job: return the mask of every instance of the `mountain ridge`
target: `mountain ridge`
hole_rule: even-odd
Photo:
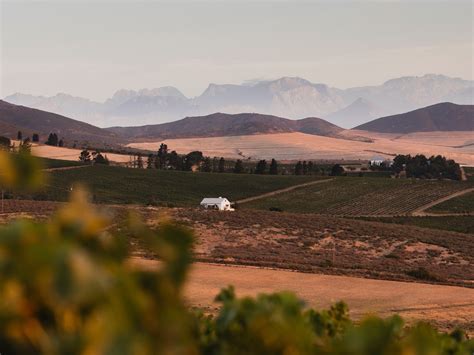
[[[420,132],[443,131],[473,131],[474,136],[474,105],[459,105],[447,102],[443,102],[401,114],[383,117],[374,120],[356,127],[354,129],[384,133],[409,133]]]
[[[474,81],[433,74],[427,74],[422,76],[409,76],[387,80],[380,85],[366,86],[340,89],[319,83],[313,83],[303,78],[295,77],[284,77],[274,80],[264,80],[241,84],[219,84],[211,83],[198,97],[187,97],[175,87],[161,87],[152,89],[130,90],[119,90],[111,97],[103,102],[97,102],[82,98],[64,94],[49,97],[28,95],[18,93],[4,98],[10,103],[24,105],[78,119],[102,127],[127,125],[131,122],[141,125],[155,124],[173,121],[188,116],[200,116],[220,112],[232,114],[244,112],[252,112],[296,119],[313,116],[322,118],[337,124],[344,124],[346,129],[369,121],[375,117],[369,110],[359,112],[356,120],[348,107],[360,98],[377,105],[377,116],[387,116],[405,112],[440,102],[448,101],[460,104],[474,104]]]
[[[0,134],[12,138],[16,138],[17,131],[22,131],[23,137],[30,136],[34,133],[39,133],[41,141],[45,141],[50,133],[54,133],[58,134],[59,138],[63,138],[71,144],[74,140],[78,143],[92,143],[100,145],[109,145],[120,142],[121,138],[111,132],[95,126],[57,114],[20,105],[16,105],[0,100]]]
[[[129,139],[158,139],[212,137],[268,134],[273,133],[281,133],[298,132],[326,136],[334,136],[343,130],[343,129],[319,118],[311,117],[299,120],[292,120],[276,116],[253,113],[230,114],[220,113],[203,116],[187,117],[180,120],[168,123],[161,124],[130,127],[111,127],[106,130]]]

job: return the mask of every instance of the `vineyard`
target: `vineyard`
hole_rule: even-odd
[[[463,195],[446,201],[434,206],[427,210],[427,212],[434,213],[444,214],[455,213],[465,214],[474,213],[474,191]]]
[[[342,177],[328,183],[309,187],[250,203],[243,207],[262,209],[278,209],[290,212],[327,214],[345,216],[377,216],[408,215],[417,209],[427,204],[457,192],[474,186],[473,182],[414,180],[408,179],[358,178]]]
[[[446,182],[439,182],[425,182],[417,183],[406,186],[402,189],[395,186],[383,191],[379,191],[367,194],[349,202],[329,207],[325,213],[336,215],[353,216],[370,215],[375,216],[392,215],[397,216],[404,215],[408,215],[416,209],[442,198],[466,188],[465,184]]]
[[[223,196],[233,201],[312,181],[320,178],[312,176],[290,176],[276,175],[197,173],[178,171],[150,169],[134,169],[112,166],[101,166],[97,165],[78,169],[51,171],[48,175],[47,184],[33,194],[18,194],[13,196],[28,199],[55,201],[66,201],[72,188],[78,184],[84,185],[92,195],[94,202],[106,204],[140,204],[171,207],[178,206],[197,206],[203,197],[216,197]]]

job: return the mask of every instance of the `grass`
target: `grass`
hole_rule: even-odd
[[[139,169],[133,169],[109,166],[92,166],[81,169],[51,171],[49,178],[48,186],[32,197],[36,199],[59,201],[66,200],[73,185],[80,183],[86,186],[93,196],[95,202],[100,203],[123,204],[148,204],[168,206],[197,206],[203,197],[226,197],[232,201],[307,182],[317,178],[306,176],[280,176],[240,174],[196,173],[187,172]]]
[[[474,218],[471,216],[441,216],[437,217],[431,216],[425,216],[421,217],[369,217],[357,218],[369,221],[374,221],[392,224],[409,225],[438,230],[443,230],[469,234],[474,234]]]
[[[403,215],[432,201],[456,191],[473,186],[471,182],[417,180],[409,179],[390,179],[371,177],[338,177],[332,181],[299,189],[286,193],[251,202],[242,207],[268,210],[276,208],[287,212],[306,213],[319,213],[350,216],[371,215]]]
[[[474,167],[465,167],[463,168],[466,174],[468,180],[474,181]]]
[[[434,206],[428,210],[428,212],[435,213],[474,213],[474,192],[470,192],[461,196],[451,199]]]
[[[39,157],[37,158],[45,169],[57,168],[66,167],[78,166],[83,165],[83,163],[79,161],[71,161],[55,159],[45,158],[41,158]]]

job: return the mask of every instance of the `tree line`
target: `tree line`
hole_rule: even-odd
[[[212,157],[206,156],[200,151],[193,151],[185,155],[169,150],[167,145],[162,143],[156,153],[145,156],[139,154],[132,157],[128,165],[133,168],[154,169],[186,171],[194,171],[216,173],[232,173],[241,174],[245,173],[265,175],[276,175],[280,174],[291,175],[341,175],[344,170],[340,165],[336,164],[327,168],[320,167],[311,161],[299,161],[295,164],[281,164],[275,159],[268,160],[264,159],[260,160],[254,163],[245,162],[241,159],[233,160],[227,160],[223,157]]]

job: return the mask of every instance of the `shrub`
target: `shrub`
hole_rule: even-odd
[[[413,277],[417,279],[429,281],[439,281],[439,278],[435,275],[431,274],[428,270],[423,267],[419,267],[416,269],[410,270],[406,272],[407,275]]]
[[[283,210],[281,208],[277,207],[271,207],[270,206],[269,211],[279,212],[283,212]]]

